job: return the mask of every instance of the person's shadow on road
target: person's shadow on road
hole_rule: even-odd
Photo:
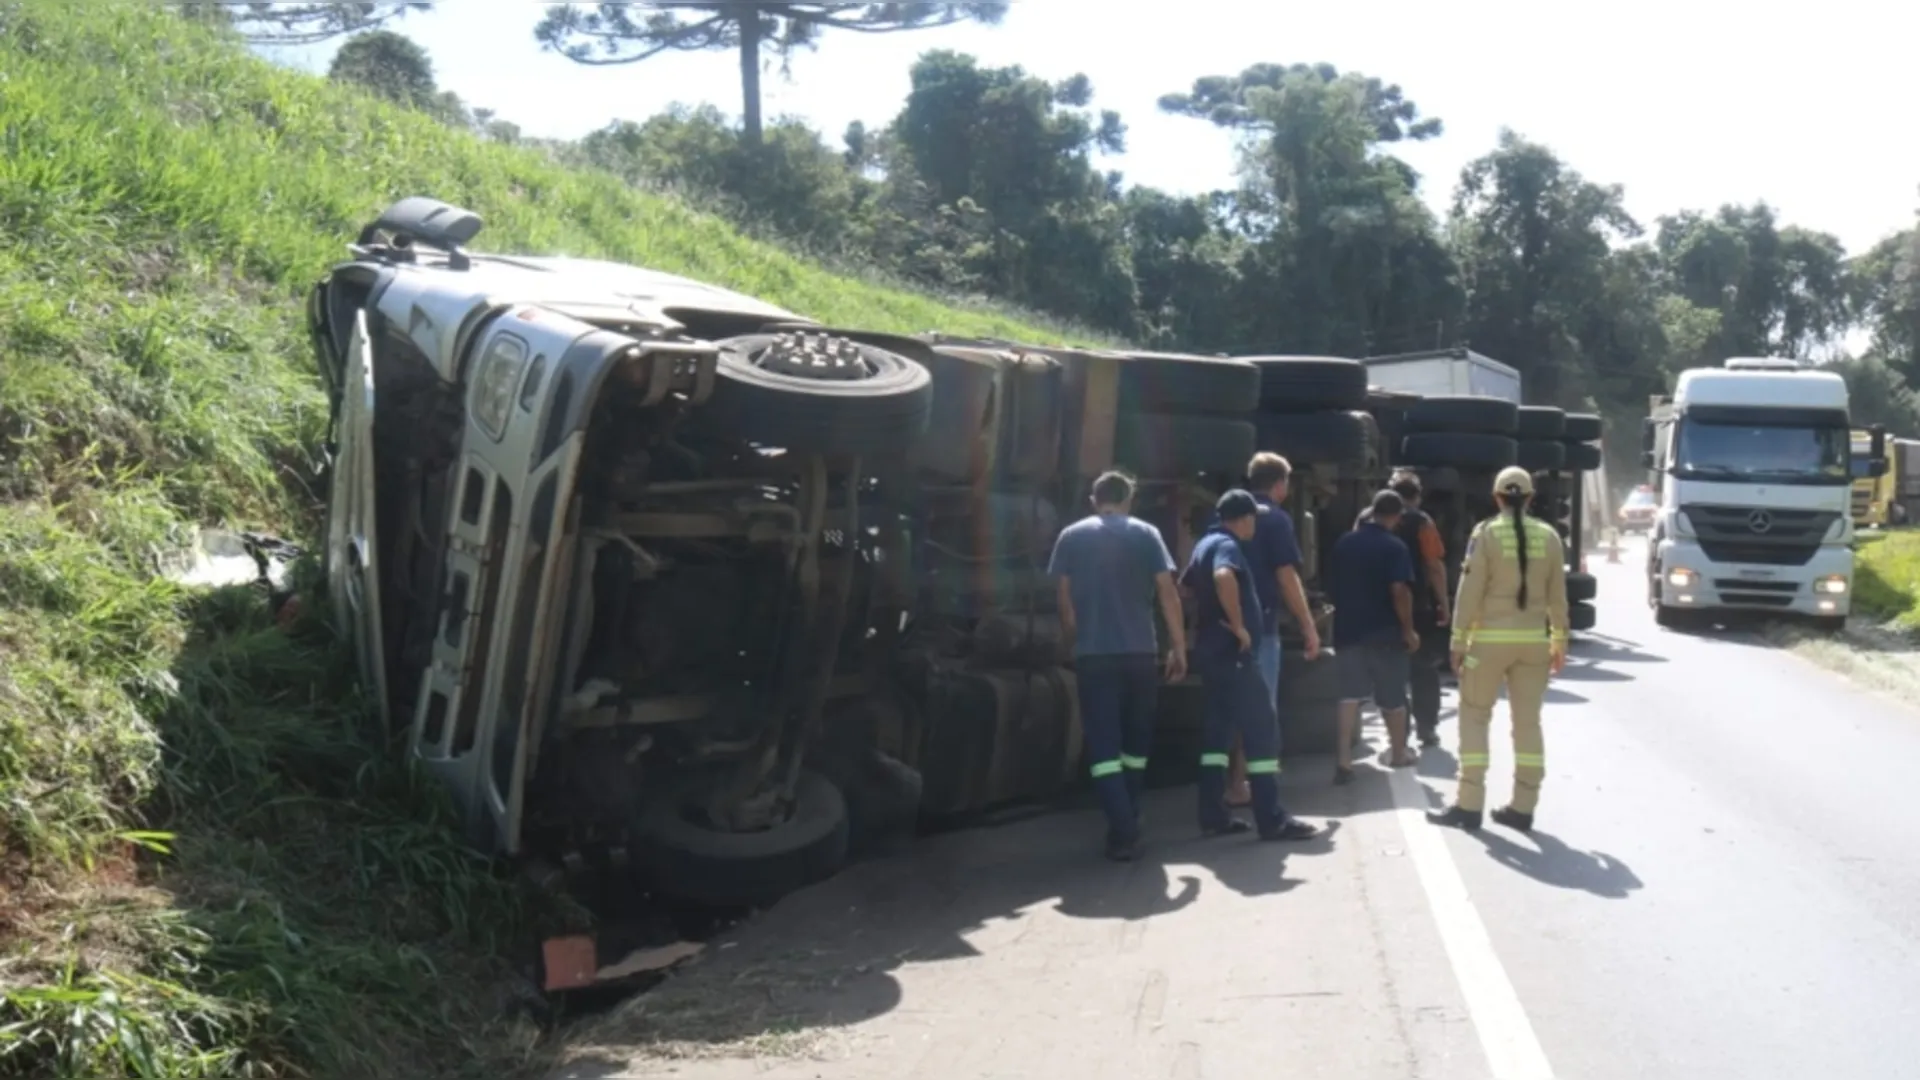
[[[1545,884],[1560,888],[1584,891],[1603,898],[1624,899],[1644,885],[1630,868],[1613,856],[1597,851],[1581,851],[1570,847],[1551,834],[1536,829],[1525,835],[1523,841],[1510,840],[1495,828],[1484,828],[1472,835],[1483,844],[1494,860]]]

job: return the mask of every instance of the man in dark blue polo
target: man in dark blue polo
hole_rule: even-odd
[[[1346,784],[1352,779],[1352,751],[1362,700],[1373,699],[1389,729],[1391,766],[1400,768],[1415,763],[1408,746],[1407,713],[1410,655],[1420,649],[1420,638],[1414,627],[1411,586],[1415,579],[1411,552],[1394,532],[1406,508],[1402,497],[1390,489],[1376,493],[1370,508],[1352,531],[1338,539],[1331,554],[1331,578],[1334,613],[1334,644],[1340,684],[1339,730],[1335,784]]]
[[[1106,854],[1115,861],[1131,861],[1140,855],[1140,809],[1161,671],[1153,608],[1157,598],[1170,640],[1165,656],[1165,676],[1176,683],[1186,675],[1185,625],[1173,576],[1174,564],[1158,528],[1129,514],[1135,489],[1130,477],[1111,471],[1097,478],[1091,491],[1094,514],[1065,528],[1056,539],[1049,571],[1058,581],[1058,607],[1064,633],[1072,640],[1079,705],[1091,774],[1108,822]]]
[[[1230,748],[1238,735],[1246,754],[1252,806],[1261,840],[1301,840],[1317,835],[1317,828],[1292,818],[1279,802],[1279,734],[1274,698],[1258,664],[1257,643],[1265,625],[1252,567],[1241,546],[1254,538],[1259,505],[1252,495],[1242,489],[1225,493],[1216,504],[1218,525],[1198,542],[1182,579],[1197,603],[1194,661],[1205,685],[1206,703],[1198,793],[1200,828],[1208,837],[1252,831],[1248,823],[1231,815],[1226,800]]]

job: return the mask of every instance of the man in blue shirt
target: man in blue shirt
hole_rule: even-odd
[[[1257,664],[1277,705],[1282,651],[1279,619],[1283,603],[1301,629],[1304,640],[1304,657],[1310,661],[1317,657],[1321,645],[1299,573],[1302,558],[1291,516],[1283,507],[1289,493],[1291,464],[1279,454],[1263,451],[1252,458],[1247,469],[1249,485],[1259,507],[1251,540],[1244,546],[1263,614],[1262,630],[1255,647]],[[1236,741],[1230,772],[1228,804],[1235,807],[1248,805],[1249,796],[1244,751]]]
[[[1165,677],[1177,682],[1187,675],[1184,623],[1173,575],[1174,565],[1160,532],[1150,523],[1131,517],[1134,482],[1123,473],[1109,472],[1096,479],[1092,491],[1093,515],[1065,528],[1056,539],[1049,571],[1058,581],[1058,607],[1064,632],[1073,642],[1078,697],[1091,774],[1108,822],[1106,854],[1117,861],[1130,861],[1140,854],[1141,803],[1155,714],[1160,655],[1152,610],[1156,597],[1171,640],[1165,656]]]
[[[1290,816],[1279,801],[1279,734],[1274,698],[1259,667],[1256,647],[1266,624],[1257,591],[1257,577],[1241,546],[1254,539],[1259,506],[1251,493],[1235,489],[1222,496],[1216,504],[1218,525],[1196,545],[1182,581],[1195,597],[1198,617],[1194,659],[1205,684],[1206,698],[1199,790],[1199,816],[1202,833],[1211,836],[1251,831],[1248,823],[1232,816],[1225,801],[1230,749],[1237,735],[1245,748],[1253,811],[1261,840],[1300,840],[1316,835],[1319,830]]]
[[[1406,508],[1403,498],[1391,489],[1376,493],[1370,508],[1353,530],[1337,540],[1331,555],[1331,580],[1334,610],[1334,643],[1340,684],[1339,731],[1335,784],[1347,784],[1352,778],[1352,750],[1362,700],[1372,698],[1389,728],[1391,766],[1400,768],[1415,763],[1408,746],[1407,705],[1411,653],[1418,651],[1421,641],[1414,627],[1411,586],[1415,579],[1411,552],[1394,533]]]

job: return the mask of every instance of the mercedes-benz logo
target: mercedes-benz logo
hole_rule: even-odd
[[[1747,517],[1747,522],[1751,531],[1756,534],[1764,534],[1771,530],[1772,520],[1770,513],[1764,510],[1755,510]]]

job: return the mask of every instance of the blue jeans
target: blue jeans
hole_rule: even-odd
[[[1277,702],[1282,658],[1282,644],[1277,631],[1261,637],[1255,645],[1256,658],[1263,679],[1267,685],[1269,693]]]
[[[1206,697],[1201,766],[1198,785],[1200,826],[1207,830],[1225,828],[1229,815],[1225,802],[1229,753],[1235,734],[1239,735],[1245,750],[1253,813],[1263,835],[1281,827],[1289,817],[1279,800],[1279,732],[1274,699],[1255,658],[1242,654],[1229,657],[1199,658],[1197,665],[1205,685]]]
[[[1109,842],[1126,843],[1138,839],[1140,807],[1151,744],[1160,674],[1156,655],[1151,654],[1081,655],[1074,662],[1087,758],[1097,794],[1108,821]]]

